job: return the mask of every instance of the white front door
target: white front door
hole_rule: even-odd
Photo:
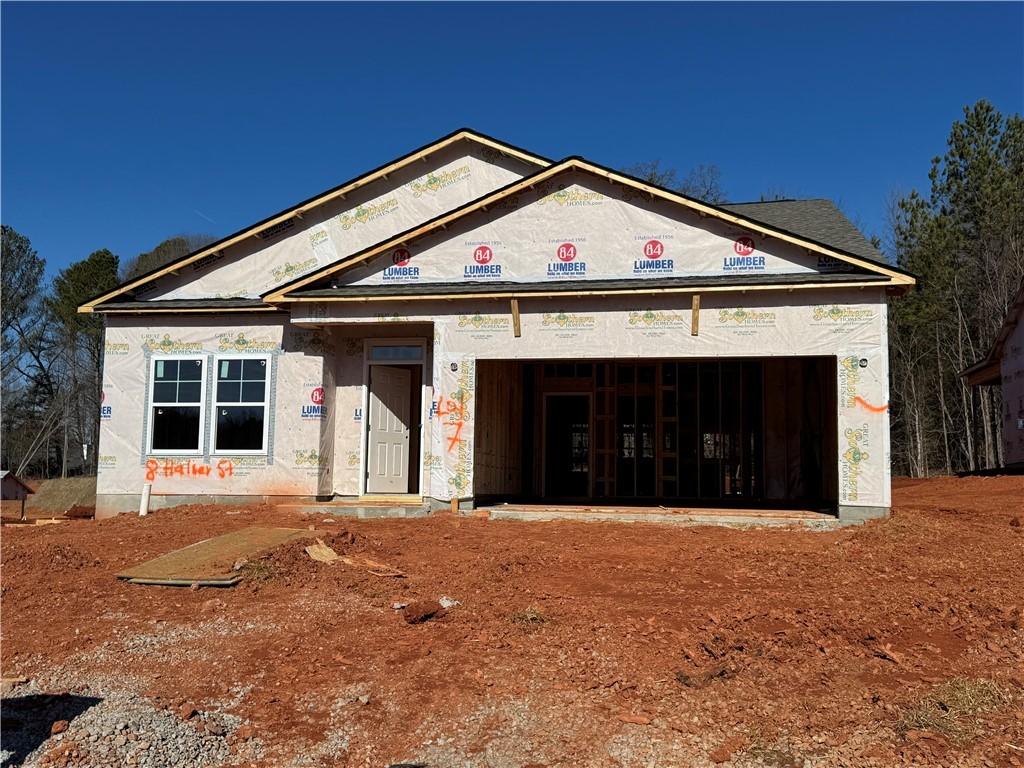
[[[409,487],[411,372],[407,369],[381,365],[372,365],[370,375],[367,476],[366,493],[408,493]]]

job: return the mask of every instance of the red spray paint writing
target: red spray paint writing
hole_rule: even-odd
[[[190,460],[183,462],[169,459],[161,462],[155,459],[149,459],[146,463],[146,480],[151,482],[158,477],[166,478],[189,477],[207,477],[215,472],[217,477],[222,479],[233,476],[233,461],[226,459],[221,459],[213,466],[207,464],[197,463]]]

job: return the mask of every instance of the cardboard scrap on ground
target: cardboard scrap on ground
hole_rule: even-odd
[[[117,578],[138,584],[148,584],[170,586],[232,586],[243,578],[234,565],[264,551],[298,538],[310,538],[313,534],[306,529],[248,527],[207,539],[167,553],[117,574]]]
[[[348,556],[340,555],[318,538],[315,543],[304,548],[306,552],[315,561],[331,564],[339,561],[346,565],[365,568],[373,575],[389,577],[404,578],[405,574],[384,563],[361,556]]]
[[[324,543],[323,540],[318,538],[315,544],[305,547],[306,553],[313,559],[319,562],[332,563],[339,559],[338,554],[331,548]]]

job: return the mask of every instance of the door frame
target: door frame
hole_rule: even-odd
[[[561,391],[557,392],[542,392],[541,462],[541,498],[548,499],[547,476],[547,454],[548,450],[547,437],[548,399],[554,397],[586,397],[588,405],[588,473],[587,498],[593,498],[594,466],[594,402],[593,393],[588,391]]]
[[[359,492],[360,496],[393,496],[397,494],[367,494],[367,487],[369,463],[367,453],[368,449],[370,368],[374,365],[399,366],[412,366],[419,365],[421,370],[420,379],[419,459],[416,471],[416,490],[412,495],[423,498],[424,453],[426,434],[426,422],[430,405],[427,401],[426,392],[427,348],[425,338],[385,337],[368,337],[363,339],[362,409],[363,418],[360,433],[360,471]],[[388,347],[391,346],[417,346],[421,349],[420,361],[371,361],[371,352],[374,347]],[[410,399],[413,394],[410,387]]]

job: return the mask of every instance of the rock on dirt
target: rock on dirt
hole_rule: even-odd
[[[723,763],[730,760],[736,752],[744,747],[747,743],[747,739],[743,736],[737,735],[727,740],[717,748],[709,753],[709,758],[715,763]]]
[[[684,671],[676,671],[675,678],[681,685],[691,688],[703,688],[716,679],[727,679],[735,675],[735,671],[726,665],[718,664],[707,668],[701,671],[691,674]]]
[[[649,725],[651,722],[651,718],[647,716],[639,714],[624,713],[617,716],[617,718],[620,722],[638,725]]]
[[[410,624],[419,624],[434,619],[442,617],[446,612],[443,606],[437,601],[416,601],[407,605],[402,611],[405,621]]]

